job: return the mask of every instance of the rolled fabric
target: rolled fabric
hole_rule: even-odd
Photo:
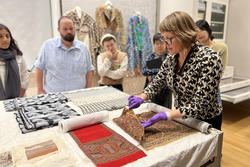
[[[101,122],[104,122],[109,121],[109,112],[107,111],[99,111],[101,112],[90,113],[92,114],[87,114],[82,116],[69,119],[60,121],[58,125],[59,125],[59,129],[63,132],[67,132],[73,130],[88,126]]]
[[[174,119],[174,121],[178,122],[185,125],[200,131],[200,132],[208,134],[209,133],[209,129],[212,128],[212,125],[206,122],[190,117],[189,118],[183,119],[182,118]]]
[[[180,118],[176,119],[178,118],[172,119],[175,121],[190,127],[200,131],[200,132],[205,133],[209,133],[209,129],[212,128],[212,125],[206,122],[190,117],[185,119]],[[154,103],[149,103],[147,104],[147,108],[149,111],[160,112],[171,112],[171,110],[167,108]]]
[[[153,103],[147,103],[147,108],[149,111],[160,112],[171,112],[171,110],[167,108],[157,104]]]

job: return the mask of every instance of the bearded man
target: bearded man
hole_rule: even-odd
[[[91,87],[92,77],[94,68],[92,62],[89,50],[85,44],[80,41],[75,39],[75,30],[73,21],[67,16],[62,16],[58,21],[58,32],[60,33],[60,37],[58,37],[45,41],[41,48],[39,53],[38,58],[35,64],[36,68],[37,93],[40,94],[55,92],[61,92],[74,90],[86,88]]]

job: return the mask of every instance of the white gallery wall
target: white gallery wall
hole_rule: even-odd
[[[250,1],[248,0],[229,0],[229,10],[228,17],[227,34],[226,43],[228,44],[229,54],[229,60],[228,64],[235,67],[235,75],[237,76],[246,77],[250,78],[250,17]]]
[[[159,18],[160,22],[168,15],[175,11],[184,11],[189,14],[189,15],[193,17],[194,15],[194,7],[195,3],[193,3],[197,0],[160,0],[160,11]]]
[[[28,67],[32,67],[33,63],[34,63],[39,51],[41,46],[44,41],[52,37],[51,14],[50,0],[24,0],[26,1],[20,0],[0,0],[0,23],[1,23],[7,26],[18,43],[19,46],[23,53],[24,58],[28,66]]]
[[[127,28],[129,19],[130,17],[135,15],[138,10],[148,21],[149,23],[149,28],[151,37],[153,36],[155,32],[156,22],[156,1],[158,0],[110,0],[110,1],[114,7],[119,8],[123,16],[123,20],[125,28],[125,32],[127,32]],[[62,12],[64,13],[70,10],[71,10],[77,6],[79,6],[82,10],[86,12],[95,19],[95,12],[97,7],[105,3],[107,1],[105,0],[61,0],[62,4]]]

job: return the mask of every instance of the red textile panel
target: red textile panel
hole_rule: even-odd
[[[99,167],[108,167],[113,166],[111,167],[121,166],[146,156],[144,152],[132,144],[120,135],[111,129],[106,126],[102,124],[98,124],[88,127],[87,127],[70,132],[70,134],[84,153]]]

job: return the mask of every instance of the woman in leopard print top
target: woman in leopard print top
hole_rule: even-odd
[[[171,112],[166,112],[157,114],[147,121],[141,124],[145,127],[149,126],[160,120],[167,120],[171,118],[181,118],[192,117],[211,123],[214,128],[221,129],[222,115],[222,105],[219,100],[218,93],[219,85],[222,73],[222,62],[220,56],[214,51],[208,47],[203,46],[196,40],[197,32],[197,28],[192,18],[186,12],[174,12],[165,18],[160,25],[160,31],[167,44],[167,47],[171,55],[166,58],[159,72],[153,81],[144,90],[142,94],[137,97],[131,95],[129,98],[130,109],[138,107],[145,99],[150,99],[159,92],[163,87],[168,86],[174,94],[175,100],[175,109],[171,110]]]

